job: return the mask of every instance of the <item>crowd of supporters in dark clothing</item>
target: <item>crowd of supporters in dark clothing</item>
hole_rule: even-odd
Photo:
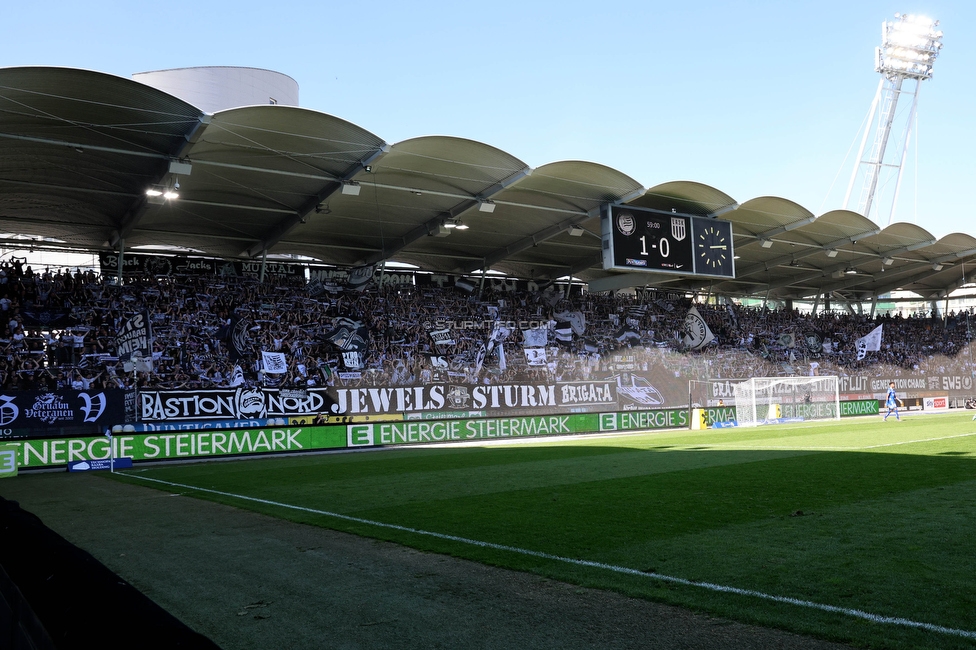
[[[567,296],[559,284],[534,292],[382,285],[382,275],[364,290],[310,288],[305,281],[200,275],[130,278],[121,283],[88,270],[33,270],[20,261],[0,263],[0,382],[5,391],[139,387],[144,388],[189,389],[230,387],[246,383],[299,388],[328,385],[410,385],[438,381],[481,383],[598,378],[613,359],[628,358],[638,370],[661,363],[678,378],[709,378],[821,374],[893,376],[909,373],[972,375],[971,331],[976,330],[976,314],[951,312],[944,317],[820,313],[812,315],[793,310],[746,307],[721,300],[694,304],[716,338],[699,350],[689,350],[682,330],[692,299],[657,298],[644,293],[586,294],[577,284]],[[140,363],[118,358],[116,338],[120,327],[136,313],[148,313],[153,332],[151,353]],[[858,359],[854,341],[884,324],[881,348]],[[262,365],[261,352],[283,353],[288,368],[272,374]],[[338,322],[347,324],[346,335],[364,334],[351,357],[347,337],[335,335]],[[244,350],[230,346],[230,330],[245,321]],[[547,330],[541,346],[536,337],[534,354],[523,353],[532,330]]]

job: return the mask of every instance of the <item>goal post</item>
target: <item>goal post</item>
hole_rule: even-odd
[[[696,412],[703,417],[703,426],[708,427],[719,426],[715,423],[724,423],[729,424],[736,419],[734,404],[733,385],[742,380],[734,379],[700,379],[688,381],[688,416],[689,427],[693,429],[699,428]]]
[[[752,426],[789,421],[840,419],[839,381],[837,376],[811,376],[807,377],[754,377],[733,385],[736,419],[739,426]]]

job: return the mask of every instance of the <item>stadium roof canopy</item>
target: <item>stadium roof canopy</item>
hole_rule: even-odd
[[[0,231],[63,242],[62,246],[93,251],[173,250],[234,259],[301,255],[335,265],[359,265],[390,260],[412,264],[426,270],[459,273],[487,269],[532,280],[572,276],[590,282],[591,291],[645,285],[663,289],[786,299],[828,295],[857,302],[900,288],[931,298],[944,296],[965,282],[965,268],[976,269],[976,239],[961,232],[937,239],[918,226],[900,222],[881,229],[859,214],[840,210],[817,216],[785,198],[759,197],[740,204],[721,191],[696,182],[669,182],[648,188],[617,170],[591,162],[563,161],[532,168],[510,154],[483,143],[446,136],[420,137],[393,144],[347,121],[313,110],[275,105],[243,107],[207,114],[178,98],[132,80],[96,72],[57,67],[0,67]],[[737,278],[725,281],[661,274],[608,272],[601,268],[600,206],[615,203],[732,221]],[[147,188],[172,189],[178,184],[179,199],[147,198]],[[444,228],[461,220],[468,230]]]

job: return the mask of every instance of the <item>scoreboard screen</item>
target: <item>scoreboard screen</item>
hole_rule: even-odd
[[[603,269],[610,270],[645,271],[728,278],[734,278],[734,266],[731,222],[709,218],[665,213],[624,206],[610,206],[604,211],[602,227]]]

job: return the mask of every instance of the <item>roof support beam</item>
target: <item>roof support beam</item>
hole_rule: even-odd
[[[135,150],[101,146],[68,141],[26,136],[16,134],[0,133],[0,138],[3,138],[67,148],[85,151],[96,151],[114,154],[127,155],[146,158],[153,158],[161,160],[168,160],[171,156],[164,153],[148,151],[139,151]]]
[[[787,264],[825,252],[824,249],[818,248],[808,249],[808,250],[777,257],[760,264],[755,265],[736,272],[736,279],[747,277],[760,273],[765,272],[782,265]]]
[[[466,269],[466,273],[479,269],[489,269],[495,264],[511,256],[554,237],[563,232],[568,231],[571,226],[578,225],[600,215],[606,203],[583,213],[579,213],[575,216],[543,229],[505,247],[497,249],[485,257],[481,265]],[[639,197],[645,193],[646,189],[642,187],[618,198],[612,205],[620,205]]]
[[[388,259],[422,237],[432,234],[443,224],[445,220],[461,217],[466,212],[480,206],[481,202],[488,200],[495,196],[504,190],[517,184],[532,173],[532,168],[525,167],[506,178],[494,184],[474,197],[466,197],[459,203],[449,210],[439,214],[407,232],[401,237],[394,239],[390,245],[384,245],[382,250],[364,260],[364,264],[373,264]]]
[[[571,277],[594,266],[602,265],[602,252],[591,257],[585,258],[573,266],[569,268],[568,275]]]
[[[821,245],[813,245],[806,251],[784,255],[751,267],[737,271],[736,278],[745,277],[766,271],[786,263],[806,258],[821,252],[825,253],[830,250],[835,250],[838,246],[850,243],[854,243],[863,238],[880,233],[880,227],[851,236],[843,238]],[[876,255],[880,258],[884,256]]]
[[[477,204],[477,200],[468,200],[457,205],[445,212],[440,213],[410,230],[401,237],[393,239],[380,250],[364,258],[363,263],[369,265],[388,259],[422,237],[435,234],[443,224],[446,219],[454,218]]]
[[[633,287],[645,286],[651,284],[659,284],[658,280],[662,277],[661,274],[638,272],[631,273],[622,273],[593,280],[588,283],[588,291],[592,293],[616,290]]]
[[[169,172],[168,162],[185,157],[195,143],[199,141],[211,121],[211,116],[207,114],[202,114],[191,130],[184,135],[184,140],[180,145],[167,159],[167,165],[158,171],[155,184],[162,184]],[[130,235],[148,209],[149,204],[144,193],[134,203],[120,221],[117,229],[110,233],[108,240],[110,246],[114,247]]]
[[[264,253],[275,245],[289,232],[299,224],[305,223],[310,215],[314,213],[320,204],[341,189],[343,182],[348,181],[390,151],[390,145],[384,143],[369,155],[358,161],[348,169],[344,175],[338,179],[329,181],[315,194],[305,201],[294,214],[283,218],[269,228],[258,242],[241,253],[244,257],[253,258],[260,254]]]
[[[755,234],[752,239],[736,246],[736,248],[742,248],[769,240],[774,236],[800,228],[816,221],[816,217],[812,216],[807,218],[802,219]]]
[[[923,262],[918,265],[923,270],[908,277],[893,278],[890,282],[879,286],[874,289],[875,293],[880,295],[902,287],[907,286],[926,279],[936,273],[931,267],[931,263]]]
[[[976,255],[976,248],[974,248],[945,255],[929,260],[934,263],[942,263],[954,261],[959,259]]]
[[[570,217],[521,239],[507,246],[497,249],[485,257],[480,264],[464,269],[464,272],[472,272],[479,269],[489,269],[495,264],[517,253],[537,245],[562,233],[568,231],[571,226],[580,224],[599,214],[598,209],[595,214],[584,217]]]
[[[549,265],[541,263],[537,264],[539,266],[545,266],[552,267],[552,271],[547,273],[536,280],[554,280],[565,275],[571,278],[577,274],[598,265],[602,264],[602,253],[585,257],[573,265],[568,267],[560,265]]]

